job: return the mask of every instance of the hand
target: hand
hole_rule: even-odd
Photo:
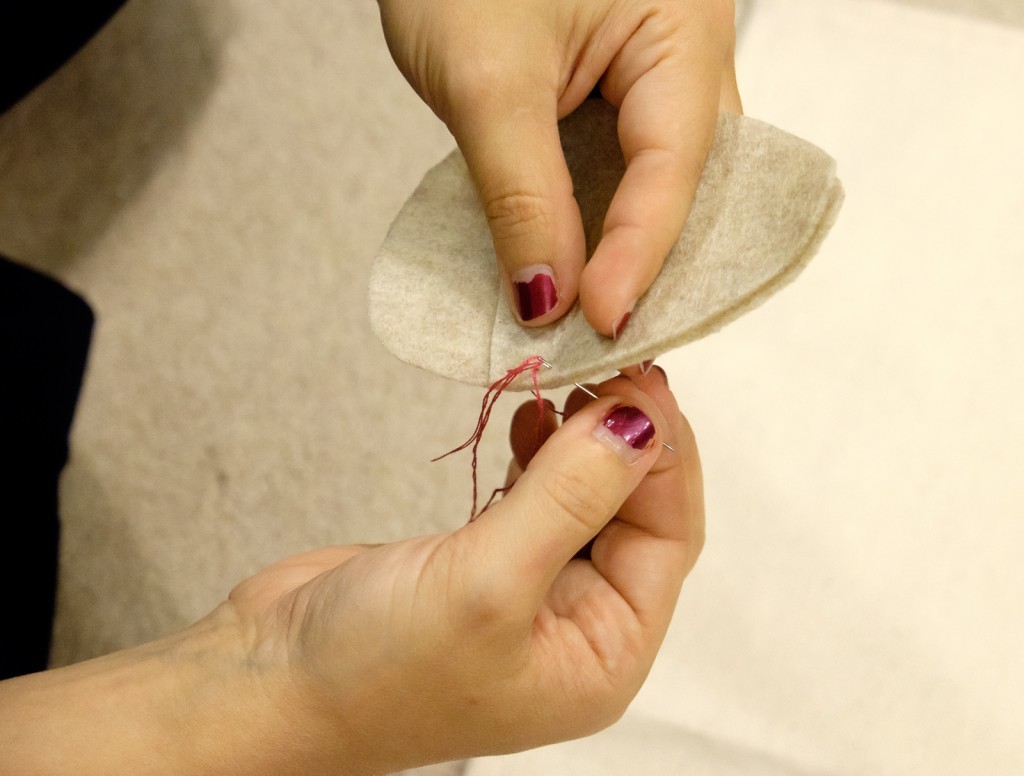
[[[700,466],[691,430],[678,409],[658,368],[643,376],[615,378],[595,388],[602,398],[589,402],[580,392],[570,395],[561,427],[549,405],[539,423],[536,402],[519,409],[512,425],[514,487],[477,519],[452,532],[385,545],[326,548],[278,562],[238,585],[217,611],[179,635],[100,659],[0,684],[0,744],[11,772],[64,773],[73,761],[76,773],[271,774],[382,774],[433,762],[520,750],[592,733],[617,720],[641,686],[667,629],[684,578],[694,564],[703,544],[703,503]]]
[[[512,426],[514,488],[479,518],[452,533],[379,546],[329,549],[290,559],[243,583],[231,596],[231,603],[256,639],[252,652],[288,669],[302,699],[298,719],[318,719],[325,740],[347,731],[346,761],[377,772],[478,755],[519,750],[592,733],[616,720],[642,685],[669,623],[683,579],[695,562],[703,542],[703,508],[700,469],[693,437],[658,369],[635,382],[619,377],[596,388],[602,398],[591,403],[580,391],[570,396],[561,429],[549,408],[539,427],[536,402],[525,404]],[[602,423],[614,407],[640,408],[616,413],[620,431],[642,432],[634,447]],[[595,536],[588,559],[572,559]],[[644,414],[653,421],[652,436],[644,439]]]
[[[379,0],[384,32],[394,60],[414,89],[449,127],[465,157],[487,215],[508,301],[525,326],[545,325],[562,316],[579,297],[585,317],[596,331],[611,337],[621,332],[633,306],[654,280],[686,221],[713,137],[719,110],[742,112],[734,68],[734,3],[726,0]],[[597,85],[606,101],[619,109],[618,132],[627,170],[606,216],[601,240],[587,266],[582,222],[559,141],[557,121],[577,108]]]

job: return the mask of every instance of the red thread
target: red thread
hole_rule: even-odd
[[[500,488],[496,488],[492,491],[491,495],[486,503],[479,511],[478,516],[486,511],[498,496],[499,494],[503,496],[511,490],[512,485],[508,485]]]
[[[498,493],[504,493],[508,488],[496,488],[484,508],[477,512],[478,492],[478,448],[492,411],[500,395],[523,373],[529,371],[532,377],[533,387],[532,391],[536,398],[539,412],[538,436],[541,430],[544,414],[544,404],[540,392],[538,375],[541,368],[547,365],[540,356],[535,355],[527,358],[519,365],[507,371],[505,375],[490,386],[484,396],[476,428],[471,436],[459,446],[431,460],[434,462],[472,446],[472,473],[473,495],[470,523],[488,508]]]

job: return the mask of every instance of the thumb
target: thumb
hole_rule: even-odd
[[[542,99],[529,102],[491,97],[468,109],[452,129],[475,184],[488,221],[508,303],[518,319],[527,326],[544,325],[562,316],[575,301],[585,260],[585,241],[579,208],[573,196],[573,186],[560,143],[556,102]]]
[[[642,394],[627,399],[609,395],[593,402],[573,415],[544,444],[508,494],[475,521],[490,574],[493,578],[511,580],[525,594],[516,597],[529,607],[542,598],[566,563],[607,524],[643,479],[660,454],[661,435],[656,424],[667,425],[654,402]]]

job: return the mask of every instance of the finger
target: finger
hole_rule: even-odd
[[[736,114],[743,114],[743,108],[737,80],[736,70],[734,61],[731,56],[723,74],[720,95],[720,110]]]
[[[644,377],[650,372],[654,363],[652,358],[641,362],[637,364],[633,364],[619,369],[620,374],[631,379]]]
[[[564,407],[564,415],[563,419],[567,419],[594,400],[591,394],[596,393],[598,386],[595,384],[585,384],[586,389],[591,392],[590,394],[581,388],[575,388],[569,395],[566,400]]]
[[[591,560],[598,571],[632,607],[642,625],[662,633],[668,625],[682,582],[695,563],[704,543],[704,504],[701,466],[692,429],[678,408],[661,368],[656,366],[646,375],[633,379],[635,385],[652,399],[666,420],[665,439],[675,450],[663,449],[649,472],[625,501],[615,517],[597,537],[591,549]],[[601,389],[623,392],[623,387],[615,384],[624,378],[619,378]]]
[[[523,473],[523,469],[514,458],[509,461],[509,463],[507,467],[504,488],[505,492],[516,482]]]
[[[634,388],[628,396],[607,396],[579,410],[548,439],[506,497],[469,526],[482,548],[477,554],[491,584],[516,586],[509,605],[536,606],[543,598],[558,572],[613,516],[659,455],[660,441],[657,424],[664,423],[656,404]]]
[[[690,211],[716,127],[723,71],[731,50],[732,22],[714,15],[706,3],[701,14],[686,10],[686,4],[666,4],[662,12],[647,19],[620,49],[600,84],[603,97],[619,108],[618,133],[627,168],[607,212],[601,240],[580,279],[580,303],[587,320],[596,331],[615,338],[622,333],[635,304],[652,283],[681,232]]]
[[[486,215],[508,303],[519,320],[526,326],[542,326],[562,316],[574,304],[585,259],[585,241],[579,208],[573,196],[573,185],[559,140],[556,97],[545,100],[530,94],[517,100],[515,95],[496,94],[485,97],[473,106],[467,105],[452,128],[476,186]]]
[[[510,427],[510,445],[516,462],[521,469],[525,469],[537,451],[558,427],[558,419],[551,401],[543,399],[543,414],[535,401],[523,403],[514,413]]]

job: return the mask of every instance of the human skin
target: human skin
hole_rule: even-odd
[[[450,532],[383,545],[327,548],[285,559],[240,583],[217,609],[187,630],[152,643],[85,662],[0,683],[0,774],[367,774],[386,773],[434,762],[520,750],[592,733],[616,721],[640,689],[664,637],[684,578],[695,562],[703,544],[703,502],[700,465],[692,433],[658,370],[643,376],[615,378],[596,387],[597,401],[573,394],[561,427],[549,406],[540,425],[535,403],[517,412],[511,431],[514,486],[477,519]],[[638,410],[654,424],[654,435],[629,436],[642,450],[602,436],[610,412],[624,407],[616,416],[635,425]]]
[[[394,60],[413,88],[450,129],[464,156],[486,212],[510,307],[526,326],[543,326],[564,315],[578,298],[585,317],[596,331],[612,338],[623,330],[633,306],[650,286],[685,224],[712,140],[719,111],[742,112],[734,65],[734,2],[724,0],[379,0],[383,29]],[[582,221],[559,140],[557,122],[577,108],[595,89],[619,111],[618,134],[627,169],[605,217],[602,239],[587,263]]]

